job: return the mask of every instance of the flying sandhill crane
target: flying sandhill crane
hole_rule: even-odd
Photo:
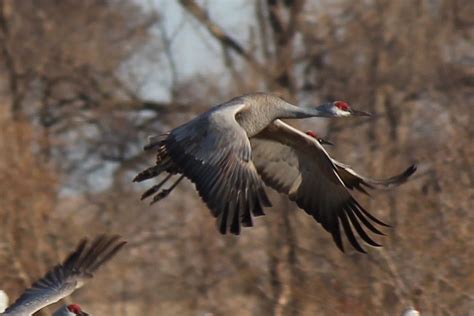
[[[219,105],[165,134],[151,139],[145,149],[157,148],[157,159],[156,164],[137,175],[134,181],[141,181],[159,176],[165,170],[168,174],[162,181],[145,192],[141,199],[154,195],[152,203],[164,197],[185,177],[189,178],[195,185],[201,197],[216,218],[219,231],[224,234],[229,230],[234,234],[240,234],[240,222],[244,227],[253,226],[251,214],[258,216],[264,215],[263,207],[271,205],[264,189],[264,183],[279,192],[285,194],[323,226],[332,236],[338,247],[343,251],[341,236],[341,226],[353,247],[361,252],[365,252],[354,235],[353,228],[368,245],[379,246],[366,233],[362,226],[377,234],[382,234],[373,224],[388,226],[370,214],[351,196],[348,189],[356,189],[365,192],[364,186],[370,188],[393,187],[403,182],[416,170],[415,166],[411,166],[399,175],[385,180],[379,180],[362,177],[347,166],[332,159],[318,141],[280,120],[286,118],[370,116],[367,112],[353,110],[345,101],[325,103],[317,107],[297,107],[273,95],[262,93],[255,93],[238,97]],[[179,178],[168,188],[160,192],[161,187],[175,174],[180,174]]]
[[[58,264],[53,268],[42,278],[37,281],[29,288],[10,306],[0,315],[17,316],[26,316],[31,315],[45,307],[58,301],[71,294],[91,278],[98,268],[115,256],[116,254],[127,242],[121,241],[119,236],[114,236],[102,235],[97,237],[90,243],[86,238],[80,242],[75,250],[66,258],[62,264]],[[53,314],[53,316],[63,316],[88,315],[76,304],[64,305]]]

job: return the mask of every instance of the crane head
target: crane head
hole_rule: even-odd
[[[337,117],[360,116],[372,116],[370,113],[353,109],[346,101],[342,101],[338,100],[340,101],[336,101],[329,103],[323,104],[320,108],[324,113],[325,111],[327,115],[331,117]]]
[[[333,145],[333,143],[322,138],[315,132],[311,130],[309,130],[305,133],[309,136],[310,136],[315,139],[321,144],[329,145]]]
[[[71,304],[67,306],[68,311],[71,312],[72,315],[86,316],[90,314],[84,312],[78,304]]]

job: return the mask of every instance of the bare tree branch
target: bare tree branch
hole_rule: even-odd
[[[182,6],[207,28],[210,33],[225,47],[230,49],[245,59],[252,66],[260,71],[267,72],[258,62],[255,56],[246,51],[244,47],[233,38],[224,31],[223,29],[210,19],[206,11],[201,7],[193,0],[179,0]]]

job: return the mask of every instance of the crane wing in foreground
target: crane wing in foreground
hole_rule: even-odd
[[[352,246],[358,251],[365,252],[357,240],[353,230],[355,230],[362,240],[373,246],[380,246],[365,232],[364,227],[376,234],[382,234],[375,226],[375,224],[388,226],[369,213],[353,198],[347,189],[355,188],[361,191],[366,192],[361,185],[371,188],[389,187],[398,185],[405,181],[416,169],[413,165],[400,175],[384,180],[366,178],[359,175],[347,166],[332,159],[317,140],[277,119],[265,130],[251,140],[253,159],[255,166],[267,185],[271,186],[279,192],[286,194],[310,215],[314,217],[332,236],[338,247],[343,251],[343,246],[341,238],[341,226]]]
[[[13,315],[20,316],[31,315],[45,307],[56,302],[72,293],[81,286],[89,279],[93,277],[94,272],[101,266],[108,261],[125,245],[126,241],[120,241],[120,236],[114,236],[100,235],[91,242],[86,239],[82,240],[78,245],[75,251],[66,258],[63,263],[56,266],[52,269],[42,278],[37,281],[20,296],[2,315]]]
[[[157,165],[146,170],[138,175],[133,181],[141,181],[157,176],[164,171],[171,173],[181,173],[194,183],[198,192],[217,220],[219,231],[224,234],[229,230],[235,234],[240,234],[240,223],[245,226],[253,226],[251,215],[257,216],[264,215],[262,207],[271,205],[269,200],[264,190],[264,185],[257,172],[251,160],[251,151],[250,142],[245,131],[235,119],[235,114],[245,106],[240,103],[234,103],[206,113],[175,129],[169,134],[148,147],[158,147],[158,158]],[[161,183],[145,192],[142,198],[155,194],[164,182]]]

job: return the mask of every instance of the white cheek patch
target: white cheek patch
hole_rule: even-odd
[[[352,114],[348,111],[345,111],[338,108],[336,108],[335,114],[338,116],[349,116]]]

